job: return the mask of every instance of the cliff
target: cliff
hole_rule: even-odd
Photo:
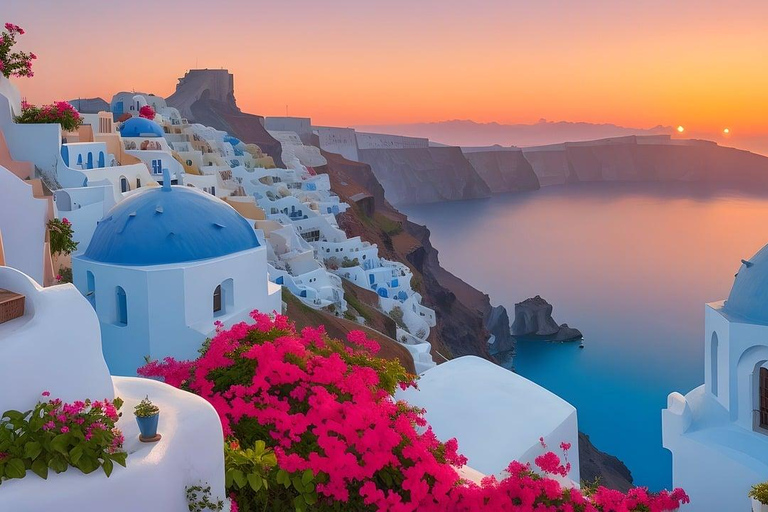
[[[540,188],[539,181],[531,165],[525,157],[521,149],[505,149],[503,150],[471,151],[464,151],[464,155],[489,188],[493,194],[536,190]]]
[[[376,177],[384,188],[387,200],[393,204],[409,204],[481,198],[489,197],[491,191],[466,158],[458,147],[425,147],[421,148],[387,149],[360,149],[358,153],[361,161],[370,165]]]
[[[523,149],[524,156],[531,164],[542,186],[571,183],[605,181],[677,181],[697,183],[713,187],[751,191],[768,191],[768,158],[746,151],[720,146],[712,142],[700,141],[679,141],[656,137],[625,137],[621,138],[578,143],[570,143]]]
[[[489,298],[440,267],[437,251],[430,245],[428,229],[412,223],[386,200],[383,187],[367,164],[352,161],[334,153],[322,152],[329,164],[315,170],[329,175],[333,191],[354,207],[338,217],[340,227],[350,236],[360,236],[364,239],[377,244],[382,257],[406,263],[414,272],[412,286],[422,294],[424,304],[436,311],[437,325],[430,335],[435,360],[469,354],[490,358],[487,340],[492,333],[502,342],[513,348],[514,342],[509,329],[509,319],[504,308],[491,306]]]
[[[594,483],[597,478],[600,484],[608,488],[625,492],[632,487],[633,479],[630,470],[616,457],[600,451],[592,444],[588,435],[579,432],[579,457],[581,481],[589,484]]]
[[[234,92],[234,76],[224,69],[216,70],[189,70],[178,82],[175,93],[166,99],[168,106],[178,109],[181,115],[191,123],[198,123],[225,131],[246,143],[252,143],[257,145],[274,160],[277,166],[283,167],[281,157],[282,151],[280,143],[269,134],[264,127],[264,117],[242,112],[236,103]]]

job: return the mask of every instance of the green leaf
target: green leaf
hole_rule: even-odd
[[[102,467],[107,477],[111,475],[113,468],[113,464],[111,460],[107,457],[105,457],[102,463]]]
[[[83,472],[83,473],[88,474],[94,471],[99,468],[101,464],[99,462],[97,458],[87,456],[83,456],[75,466]]]
[[[247,480],[245,476],[241,470],[236,469],[232,471],[232,475],[234,480],[238,487],[238,488],[242,488],[247,485]]]
[[[68,467],[68,463],[66,461],[63,456],[56,454],[49,460],[48,465],[49,468],[54,470],[56,473],[60,473],[66,471]]]
[[[307,484],[313,480],[314,476],[312,470],[308,469],[304,471],[304,472],[301,479],[302,483],[306,485]]]
[[[313,493],[303,495],[305,500],[308,505],[313,505],[318,502],[317,494],[313,492]]]
[[[123,467],[126,467],[126,463],[127,453],[125,452],[117,452],[115,453],[110,455],[111,460],[112,460],[117,463]]]
[[[46,462],[44,458],[37,458],[32,464],[31,468],[33,472],[43,479],[47,479],[48,475],[48,467]]]
[[[7,461],[5,468],[5,473],[6,477],[10,479],[15,478],[23,478],[26,473],[26,468],[24,463],[21,459],[15,458]]]
[[[257,492],[260,490],[263,484],[263,479],[259,474],[251,473],[247,475],[248,481],[252,489]]]
[[[69,434],[58,434],[51,442],[51,447],[52,449],[61,453],[64,455],[68,455],[69,453],[68,449],[69,439]]]
[[[298,475],[296,475],[292,477],[292,483],[295,489],[299,492],[303,492],[304,486],[302,482],[302,478]]]
[[[226,472],[225,477],[225,487],[228,489],[232,487],[234,478],[232,472],[234,470],[230,470]]]
[[[261,455],[265,450],[266,445],[264,441],[262,440],[257,440],[255,443],[254,451],[255,449],[256,454]]]
[[[29,442],[25,444],[24,449],[25,453],[25,457],[32,460],[35,460],[41,452],[42,450],[40,443],[36,442]]]
[[[16,421],[23,419],[25,415],[22,413],[18,411],[14,410],[9,410],[4,412],[3,413],[1,417],[0,415],[0,418],[8,418],[11,422]]]
[[[78,445],[73,448],[72,449],[69,453],[70,459],[72,463],[73,464],[77,464],[78,462],[81,458],[84,452],[82,445]]]
[[[306,503],[303,496],[301,495],[300,495],[295,497],[293,501],[294,503],[295,508],[297,512],[302,512],[305,508]]]

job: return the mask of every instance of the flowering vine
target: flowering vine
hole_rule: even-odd
[[[149,120],[153,120],[154,119],[156,114],[154,109],[150,106],[149,105],[145,105],[140,108],[139,113],[139,117],[145,118]]]
[[[24,101],[22,104],[22,113],[14,118],[16,123],[27,124],[47,123],[56,124],[60,124],[64,131],[75,131],[84,123],[81,114],[68,102],[61,101],[39,107],[30,104]]]
[[[323,328],[305,328],[299,333],[285,316],[271,317],[254,311],[254,324],[239,323],[226,330],[218,324],[215,335],[195,361],[157,360],[139,369],[139,375],[162,378],[165,382],[197,394],[208,400],[219,414],[225,436],[226,488],[239,511],[266,510],[328,511],[341,510],[410,512],[417,511],[459,511],[616,512],[673,510],[688,499],[682,490],[652,494],[640,487],[625,494],[603,488],[585,494],[546,475],[567,476],[571,464],[567,462],[568,443],[560,444],[566,460],[549,451],[534,461],[543,476],[529,466],[512,461],[503,480],[488,476],[479,485],[463,480],[456,470],[468,461],[458,451],[457,440],[439,441],[425,420],[422,411],[392,397],[396,388],[416,385],[398,362],[374,357],[380,346],[360,331],[350,332],[346,343],[327,337]]]
[[[32,62],[38,57],[33,53],[29,53],[17,51],[13,52],[11,51],[16,43],[16,37],[25,33],[23,29],[18,26],[11,23],[5,23],[4,30],[0,35],[0,72],[6,79],[12,76],[19,77],[30,77],[34,76],[32,69]]]

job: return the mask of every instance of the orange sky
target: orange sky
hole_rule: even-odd
[[[115,91],[133,89],[168,96],[188,67],[227,67],[235,76],[237,101],[244,110],[266,115],[289,115],[310,116],[317,124],[350,125],[469,119],[480,122],[529,123],[539,119],[602,122],[638,127],[682,124],[691,132],[719,132],[726,126],[739,135],[764,134],[768,115],[768,2],[760,0],[736,2],[674,1],[620,2],[591,0],[567,3],[550,0],[461,2],[450,0],[326,1],[283,0],[279,2],[138,0],[121,4],[92,0],[8,0],[0,16],[27,29],[18,46],[38,54],[35,78],[16,81],[31,103],[90,96],[109,98]]]

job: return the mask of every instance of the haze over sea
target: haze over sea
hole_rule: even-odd
[[[554,320],[579,328],[585,335],[583,351],[577,343],[518,342],[515,370],[571,402],[578,410],[580,430],[588,434],[597,447],[620,458],[631,470],[636,483],[655,490],[671,486],[671,456],[661,445],[661,412],[671,391],[686,393],[703,382],[704,303],[726,299],[742,258],[749,258],[768,242],[768,197],[753,197],[724,192],[710,192],[689,184],[601,183],[546,188],[539,191],[496,196],[490,199],[399,207],[414,221],[428,226],[444,267],[490,296],[493,303],[506,306],[512,318],[515,302],[539,294],[554,305]]]

